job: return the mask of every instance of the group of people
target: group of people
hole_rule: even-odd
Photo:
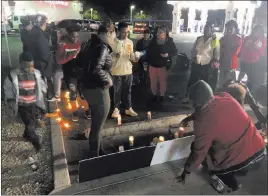
[[[88,103],[89,108],[85,113],[87,117],[91,119],[91,129],[89,137],[90,158],[105,154],[101,140],[101,131],[108,116],[111,102],[109,89],[113,86],[114,91],[113,96],[114,108],[111,116],[116,119],[120,114],[121,101],[123,102],[126,115],[134,117],[138,115],[132,108],[131,97],[131,89],[133,78],[133,62],[137,62],[141,69],[140,76],[145,78],[145,73],[149,72],[151,90],[153,97],[152,101],[158,103],[163,102],[167,86],[167,71],[172,65],[177,54],[177,50],[173,40],[169,35],[169,29],[165,26],[158,27],[152,39],[148,30],[144,31],[144,38],[138,41],[135,53],[133,43],[128,37],[128,25],[122,22],[118,24],[118,37],[116,37],[114,23],[109,19],[104,20],[100,26],[96,35],[92,35],[91,39],[81,45],[78,39],[78,28],[73,26],[66,28],[66,34],[58,40],[55,48],[54,55],[50,48],[49,41],[45,33],[47,21],[46,16],[38,16],[35,26],[31,29],[28,22],[24,23],[25,30],[21,31],[24,52],[20,56],[20,68],[12,70],[4,82],[5,97],[7,102],[20,116],[25,125],[24,138],[31,142],[38,151],[41,147],[40,141],[35,132],[36,124],[35,122],[39,112],[46,113],[46,105],[44,101],[44,93],[47,93],[47,101],[60,101],[61,87],[61,80],[64,79],[70,92],[71,101],[76,100],[78,94]],[[196,112],[189,118],[184,120],[183,124],[190,120],[194,120],[194,129],[195,139],[192,145],[190,154],[183,173],[178,179],[185,182],[185,177],[202,163],[208,168],[213,179],[217,182],[214,187],[221,193],[226,185],[236,191],[239,187],[235,177],[235,172],[243,169],[249,165],[258,161],[264,155],[265,145],[262,137],[242,106],[247,95],[252,98],[246,85],[242,84],[238,87],[233,83],[241,80],[246,73],[251,84],[250,89],[254,91],[254,77],[251,70],[258,69],[260,58],[264,53],[266,46],[263,32],[260,26],[255,27],[250,35],[243,40],[237,35],[238,29],[235,21],[229,21],[226,25],[226,34],[219,41],[214,35],[212,27],[208,22],[204,29],[204,35],[197,38],[192,51],[192,70],[187,95],[193,104]],[[246,93],[238,93],[237,98],[232,92],[225,89],[236,89],[242,86]],[[241,72],[237,78],[234,70],[238,67],[237,59],[239,55],[241,59]],[[257,112],[261,119],[261,124],[267,124],[267,119]],[[79,121],[78,113],[76,110],[73,114],[73,121]],[[219,80],[223,85],[221,91],[218,85]],[[213,94],[218,90],[226,93]],[[252,103],[256,106],[254,99],[249,99]]]

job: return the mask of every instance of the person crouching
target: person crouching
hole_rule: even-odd
[[[41,76],[41,74],[38,70],[34,68],[33,56],[30,53],[24,52],[19,57],[21,68],[13,69],[5,80],[4,83],[4,90],[5,96],[8,106],[14,110],[15,115],[19,114],[19,115],[25,126],[25,130],[23,136],[26,140],[31,142],[35,148],[37,152],[40,151],[41,147],[40,139],[36,133],[36,114],[39,108],[45,111],[46,107],[44,101],[44,93],[46,93],[46,85]]]

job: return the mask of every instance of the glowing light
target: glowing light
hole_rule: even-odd
[[[184,131],[185,129],[183,127],[179,127],[179,131]]]
[[[165,140],[166,139],[162,136],[159,137],[159,142],[164,142]]]
[[[174,133],[174,137],[175,139],[179,138],[179,133],[177,132]]]
[[[60,117],[56,118],[57,121],[59,122],[63,119]]]
[[[64,123],[64,127],[67,128],[71,127],[70,126],[68,123]]]
[[[65,94],[65,98],[69,99],[70,97],[70,92],[68,90]]]
[[[83,109],[86,107],[82,106],[82,110]]]
[[[67,108],[71,110],[72,108],[72,106],[69,102]]]
[[[76,102],[76,107],[79,108],[79,105],[77,99]]]
[[[122,124],[121,115],[118,115],[117,122],[118,126],[120,126]]]
[[[151,120],[151,112],[149,110],[147,113],[147,119],[150,120]]]
[[[134,137],[133,136],[129,136],[129,145],[132,146],[134,145]]]

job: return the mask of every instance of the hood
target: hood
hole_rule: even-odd
[[[205,81],[201,80],[191,86],[189,90],[189,98],[192,102],[193,100],[193,105],[195,109],[199,109],[203,108],[210,99],[214,97],[213,92],[210,86]]]

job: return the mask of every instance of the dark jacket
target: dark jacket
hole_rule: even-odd
[[[28,39],[30,31],[26,30],[27,29],[23,29],[20,31],[20,35],[23,46],[23,52],[28,52]]]
[[[150,40],[144,40],[144,38],[143,38],[139,40],[136,45],[136,51],[142,51],[147,49],[149,44]]]
[[[36,69],[40,70],[41,73],[43,77],[51,77],[52,75],[52,70],[53,56],[51,52],[50,51],[49,41],[46,36],[45,32],[42,31],[39,27],[35,26],[31,31],[29,34],[29,52],[33,55],[34,59],[35,67]]]
[[[111,54],[112,52],[112,48],[107,44],[100,40],[97,36],[93,36],[91,41],[91,45],[88,53],[89,53],[90,57],[89,61],[90,61],[88,64],[84,65],[84,75],[82,80],[83,82],[83,87],[88,89],[103,88],[108,84],[111,77],[110,71],[112,66],[112,58]]]
[[[172,38],[170,37],[168,37],[166,43],[163,45],[158,45],[155,38],[151,41],[147,49],[146,57],[145,61],[151,66],[157,68],[167,67],[171,60],[171,58],[177,54],[177,49],[175,44]],[[160,55],[165,53],[168,53],[168,58],[165,58]]]

